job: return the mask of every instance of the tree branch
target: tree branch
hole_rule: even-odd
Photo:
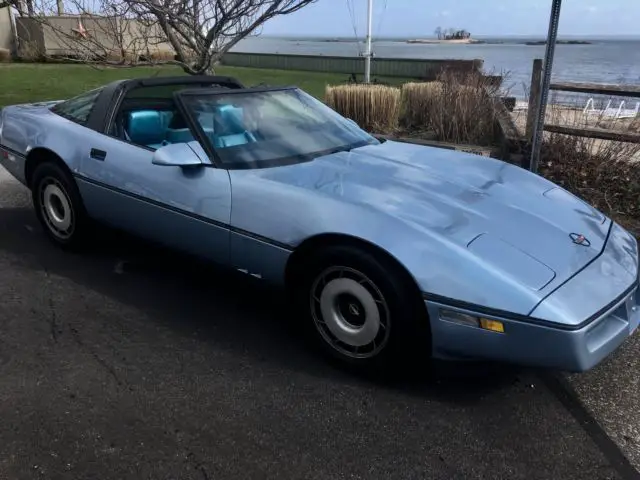
[[[318,0],[92,0],[97,3],[91,8],[87,8],[85,0],[65,0],[67,11],[79,12],[92,22],[92,34],[78,36],[63,30],[60,24],[45,15],[55,12],[55,0],[0,0],[0,5],[6,4],[15,6],[22,1],[27,1],[28,16],[37,19],[46,28],[54,32],[59,41],[69,50],[82,53],[75,56],[86,63],[96,64],[106,59],[112,51],[117,50],[120,64],[139,64],[141,55],[148,60],[151,45],[158,52],[161,44],[175,54],[174,60],[165,59],[164,63],[180,64],[187,74],[200,74],[210,71],[213,64],[244,38],[259,30],[261,26],[276,16],[291,14]],[[43,3],[34,9],[34,1]]]

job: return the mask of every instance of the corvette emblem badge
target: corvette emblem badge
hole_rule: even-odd
[[[591,245],[590,242],[584,235],[575,233],[570,233],[570,237],[575,244],[587,247]]]

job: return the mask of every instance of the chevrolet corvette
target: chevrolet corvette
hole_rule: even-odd
[[[461,152],[378,139],[296,87],[247,88],[234,78],[214,76],[137,78],[113,82],[66,100],[8,106],[0,110],[0,164],[31,191],[34,210],[48,238],[63,249],[80,247],[98,222],[279,286],[291,294],[311,335],[325,351],[346,364],[367,369],[387,366],[408,354],[448,360],[489,360],[571,371],[588,371],[616,350],[638,328],[638,248],[635,238],[618,224],[577,197],[540,176],[504,162]]]

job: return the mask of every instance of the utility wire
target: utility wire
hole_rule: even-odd
[[[386,14],[388,0],[384,0],[382,12],[379,19],[377,27],[376,36],[380,35],[382,25]]]
[[[357,31],[357,26],[355,14],[355,7],[352,0],[346,0],[347,6],[352,24],[356,46],[357,54],[361,55],[360,42]]]

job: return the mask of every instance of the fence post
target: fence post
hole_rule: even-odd
[[[533,66],[529,99],[527,115],[526,129],[525,133],[527,141],[532,142],[535,127],[536,115],[537,110],[541,94],[542,79],[543,59],[534,59]]]

